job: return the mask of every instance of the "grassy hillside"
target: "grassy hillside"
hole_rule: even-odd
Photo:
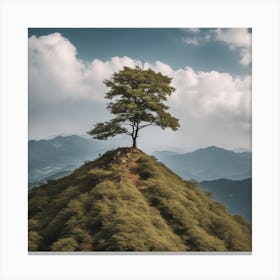
[[[29,251],[196,251],[251,251],[251,227],[242,216],[231,216],[222,204],[212,201],[207,193],[199,189],[196,183],[185,181],[156,160],[137,149],[121,148],[106,153],[96,160],[85,164],[70,175],[58,180],[50,181],[45,185],[32,189],[29,193]]]

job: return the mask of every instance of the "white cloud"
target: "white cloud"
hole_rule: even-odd
[[[68,95],[66,97],[74,96],[77,94],[76,89],[77,85],[83,85],[81,72],[82,74],[84,70],[84,66],[76,57],[76,48],[65,38],[58,33],[54,33],[47,36],[43,36],[39,38],[32,36],[29,40],[29,80],[31,81],[30,86],[35,87],[32,91],[36,91],[36,95],[42,95],[46,97],[53,94],[57,94],[57,97],[61,97],[64,94]],[[50,91],[48,87],[55,87],[60,93]],[[84,90],[79,90],[80,95]]]
[[[164,63],[160,61],[156,61],[155,65],[147,64],[145,65],[145,69],[149,67],[155,69],[159,72],[163,73],[165,75],[172,76],[174,72],[174,71],[169,65]]]
[[[248,31],[247,28],[234,28],[222,29],[218,28],[217,30],[216,28],[216,39],[222,41],[223,41],[235,47],[241,47],[250,48],[251,46],[251,35]]]
[[[209,29],[208,32],[202,32],[201,29],[195,28],[186,28],[182,30],[184,30],[187,35],[183,36],[182,40],[186,45],[190,45],[197,46],[210,41],[219,41],[223,42],[228,45],[231,50],[238,50],[240,55],[240,59],[239,61],[241,65],[246,66],[251,63],[251,34],[247,28],[223,28]]]
[[[188,45],[192,45],[196,46],[199,45],[199,40],[196,38],[187,38],[189,37],[183,39],[183,41]]]
[[[199,33],[200,31],[200,29],[198,28],[182,28],[180,29],[188,33]]]
[[[69,41],[58,33],[54,33],[47,36],[29,38],[29,129],[30,137],[46,137],[50,135],[62,133],[82,133],[89,130],[96,121],[106,120],[110,116],[106,110],[104,95],[107,90],[103,83],[104,79],[108,78],[112,73],[121,69],[125,66],[133,67],[142,63],[128,57],[114,57],[107,61],[96,59],[89,63],[77,59],[77,50]],[[181,128],[178,133],[158,132],[160,141],[175,141],[169,138],[175,137],[178,145],[187,146],[202,145],[211,139],[211,144],[229,146],[232,139],[228,137],[233,130],[236,140],[233,145],[248,147],[248,135],[250,135],[251,113],[251,77],[234,78],[230,74],[213,71],[209,72],[198,72],[189,67],[175,70],[161,61],[153,63],[145,62],[145,70],[149,67],[173,78],[172,83],[176,90],[169,100],[170,111],[181,120]],[[187,144],[185,139],[188,134]],[[207,137],[203,136],[206,132]]]
[[[110,61],[104,62],[96,59],[89,63],[84,62],[78,59],[76,48],[65,38],[58,33],[54,33],[46,36],[37,37],[33,36],[29,38],[29,87],[30,93],[34,98],[55,99],[83,99],[103,100],[103,94],[106,89],[102,81],[109,76],[115,71],[122,69],[124,65],[132,67],[141,63],[126,57],[113,57]]]
[[[58,33],[54,33],[46,36],[42,36],[38,38],[34,36],[30,37],[28,42],[29,52],[29,83],[28,87],[29,91],[29,137],[39,138],[62,133],[75,133],[88,131],[93,122],[100,121],[108,116],[105,105],[104,94],[107,90],[102,81],[107,78],[115,71],[122,69],[124,65],[132,67],[139,63],[127,57],[115,57],[106,62],[96,59],[89,63],[82,61],[77,58],[77,51],[71,42]]]
[[[195,33],[199,33],[200,31],[200,29],[198,28],[189,28],[188,30],[191,32]]]
[[[205,72],[197,72],[187,66],[185,69],[179,69],[171,73],[169,70],[163,73],[172,77],[173,78],[172,85],[176,88],[176,92],[170,97],[170,104],[183,112],[185,112],[195,118],[210,118],[214,116],[215,119],[222,118],[232,119],[239,118],[249,123],[251,115],[251,76],[246,76],[242,78],[235,78],[227,73],[220,73],[215,71]],[[157,67],[152,67],[154,70],[159,71]],[[165,68],[161,67],[162,71]]]
[[[244,66],[246,66],[250,64],[251,62],[251,49],[243,48],[245,49],[241,49],[240,57],[241,55],[240,63]]]
[[[251,62],[251,34],[248,30],[247,28],[235,28],[221,29],[219,28],[215,30],[216,35],[215,39],[219,41],[222,41],[229,45],[230,48],[234,50],[234,49],[238,48],[240,51],[240,61],[241,65],[246,66],[250,64]]]

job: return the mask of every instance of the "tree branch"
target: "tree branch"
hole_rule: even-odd
[[[123,123],[123,125],[128,125],[132,127],[133,127],[133,124],[129,123]]]
[[[157,126],[157,124],[149,123],[151,124],[147,124],[145,125],[139,126],[139,130],[148,126],[152,126],[153,125]]]
[[[124,133],[127,135],[132,136],[132,133],[126,132]]]

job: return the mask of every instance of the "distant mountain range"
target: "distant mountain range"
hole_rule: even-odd
[[[107,150],[121,145],[121,141],[116,140],[112,141],[100,141],[75,135],[70,136],[58,136],[52,139],[44,140],[30,140],[28,143],[28,174],[29,188],[33,187],[50,179],[56,179],[67,175],[86,161],[95,159],[100,154]],[[251,152],[241,152],[239,153],[212,146],[192,152],[181,154],[171,151],[162,151],[153,153],[158,159],[184,179],[192,179],[198,181],[214,180],[224,178],[234,180],[240,180],[251,177]]]
[[[251,178],[242,180],[236,181],[225,179],[220,179],[212,181],[204,181],[199,183],[200,187],[204,190],[212,193],[212,198],[217,201],[222,203],[227,206],[227,210],[232,214],[239,214],[247,218],[247,219],[251,224],[252,218],[252,182]]]
[[[57,178],[60,173],[62,176],[64,171],[69,171],[73,170],[82,164],[86,160],[92,160],[100,153],[104,152],[107,148],[107,146],[99,141],[78,136],[74,135],[70,136],[60,136],[47,140],[30,140],[28,143],[28,162],[29,184],[41,181],[43,181],[52,175]]]
[[[179,154],[168,151],[162,151],[153,153],[157,158],[182,177],[189,180],[192,179],[197,181],[214,180],[224,178],[234,180],[239,180],[251,177],[251,152],[244,152],[238,153],[213,146],[210,147],[199,149],[193,152],[183,154]]]

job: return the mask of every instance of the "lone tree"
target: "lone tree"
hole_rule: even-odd
[[[96,139],[104,140],[119,134],[126,134],[132,137],[132,147],[136,148],[139,131],[148,126],[155,125],[164,129],[168,127],[175,131],[179,126],[179,120],[166,111],[170,108],[163,103],[176,89],[170,86],[171,78],[155,72],[152,69],[144,70],[139,67],[134,68],[124,67],[123,70],[114,73],[110,79],[104,81],[105,85],[111,89],[106,94],[105,98],[111,100],[106,108],[113,114],[117,116],[110,121],[95,124],[93,129],[88,133]]]

